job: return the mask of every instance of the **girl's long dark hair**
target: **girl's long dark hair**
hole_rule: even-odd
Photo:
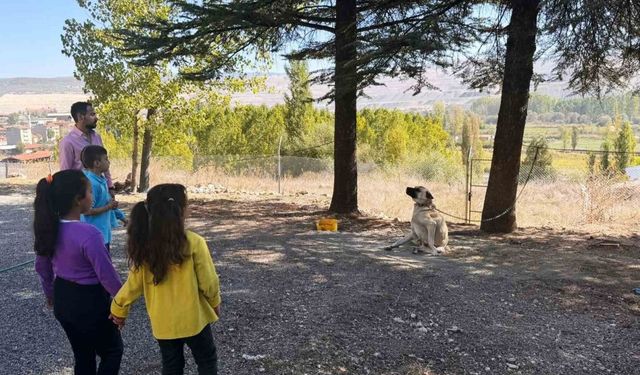
[[[146,265],[153,275],[153,282],[157,285],[165,278],[170,266],[181,264],[189,255],[187,247],[187,239],[184,225],[185,213],[187,202],[186,190],[184,186],[179,184],[159,184],[148,191],[146,202],[139,202],[133,207],[127,231],[128,235],[128,244],[129,265],[136,268]]]
[[[83,172],[76,170],[66,170],[55,173],[49,182],[45,177],[39,181],[36,188],[36,197],[34,203],[34,220],[33,224],[35,241],[34,244],[34,250],[37,255],[53,257],[58,234],[60,216],[61,217],[69,213],[73,207],[77,199],[83,199],[86,194],[88,186],[88,181]]]

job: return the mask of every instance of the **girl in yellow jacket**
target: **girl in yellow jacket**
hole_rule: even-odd
[[[111,305],[112,320],[119,326],[123,326],[132,303],[144,293],[147,311],[150,318],[153,334],[159,344],[162,358],[163,374],[182,374],[184,367],[184,343],[191,349],[200,374],[217,374],[217,360],[216,349],[209,324],[218,320],[221,300],[218,277],[205,240],[200,236],[185,229],[185,216],[187,201],[185,186],[177,184],[160,184],[148,191],[146,202],[138,202],[132,210],[128,230],[128,251],[130,271],[126,282],[115,297]]]

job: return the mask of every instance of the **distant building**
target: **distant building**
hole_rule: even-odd
[[[73,124],[74,123],[58,121],[54,123],[57,124],[58,130],[58,138],[61,138],[65,136],[73,129],[75,125]]]
[[[493,142],[494,138],[495,137],[491,134],[481,134],[480,133],[479,138],[482,142],[489,143]]]
[[[634,167],[629,167],[625,168],[626,175],[633,181],[640,181],[640,166],[632,166]]]
[[[52,142],[59,138],[60,134],[60,129],[57,122],[50,122],[46,124],[39,124],[32,126],[31,130],[34,136],[37,134],[40,138],[42,142]]]
[[[43,144],[26,144],[28,145],[24,145],[24,153],[33,153],[39,151],[43,151],[47,149],[47,145]]]
[[[0,160],[0,162],[11,163],[26,163],[50,160],[53,152],[46,150],[44,151],[37,151],[32,153],[28,153],[16,155],[11,156]]]
[[[0,154],[7,154],[11,153],[16,149],[16,145],[0,145]]]
[[[27,127],[10,127],[6,129],[6,139],[7,145],[28,144],[33,144],[31,129]]]
[[[50,120],[61,121],[65,121],[72,122],[73,120],[72,116],[68,113],[49,113],[51,114],[47,114],[47,119]]]

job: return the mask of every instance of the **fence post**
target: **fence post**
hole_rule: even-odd
[[[465,222],[470,225],[471,222],[471,189],[472,179],[471,175],[472,171],[472,148],[470,147],[468,151],[466,163],[466,173],[465,196]]]
[[[280,136],[278,146],[278,153],[277,157],[278,163],[277,171],[278,189],[278,194],[282,194],[281,185],[281,150],[282,136]]]

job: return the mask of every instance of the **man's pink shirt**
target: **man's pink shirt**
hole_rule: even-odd
[[[78,128],[74,127],[60,142],[59,147],[59,154],[60,170],[65,170],[69,169],[82,170],[83,166],[80,157],[81,152],[83,148],[89,145],[96,145],[103,146],[102,140],[99,134],[93,130],[89,130],[89,140]],[[114,187],[111,178],[109,171],[104,174],[109,188]]]

